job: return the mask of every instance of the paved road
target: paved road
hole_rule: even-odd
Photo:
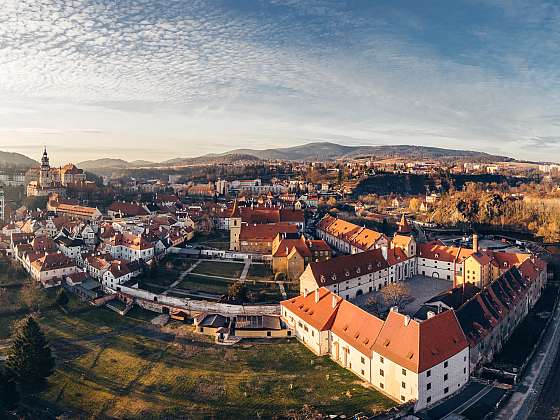
[[[528,419],[535,406],[538,398],[550,373],[554,372],[551,376],[557,376],[557,372],[552,371],[560,343],[560,305],[558,305],[555,310],[553,319],[546,332],[539,350],[534,356],[528,367],[521,383],[516,386],[512,395],[508,402],[497,414],[495,418],[498,420],[524,420]],[[557,399],[558,391],[556,387],[555,399]]]

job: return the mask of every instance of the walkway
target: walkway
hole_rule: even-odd
[[[183,281],[186,276],[192,271],[200,264],[202,260],[198,260],[200,261],[195,262],[190,268],[181,273],[178,279],[169,286],[167,290],[162,293],[163,295],[167,294],[167,292],[176,287],[179,283]]]
[[[241,281],[245,281],[247,277],[248,273],[249,270],[252,263],[253,262],[249,259],[246,259],[245,261],[245,265],[242,272],[240,276],[240,279]]]
[[[508,402],[497,414],[495,418],[499,420],[524,420],[528,418],[534,407],[540,393],[541,392],[549,374],[556,374],[551,371],[560,343],[560,304],[555,309],[554,318],[548,329],[539,349],[535,354],[532,361],[528,365],[526,372],[521,383],[516,386],[512,395]]]

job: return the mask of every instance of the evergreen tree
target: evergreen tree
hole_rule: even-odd
[[[19,400],[19,395],[16,384],[12,376],[8,371],[4,369],[0,369],[0,415],[5,412],[14,408],[15,408]]]
[[[33,390],[45,383],[45,379],[53,373],[55,363],[51,353],[51,350],[46,339],[37,322],[30,316],[21,321],[16,327],[14,331],[13,343],[7,354],[6,366],[14,377],[16,381],[20,386],[22,390]]]

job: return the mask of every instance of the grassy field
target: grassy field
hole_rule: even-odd
[[[249,269],[247,276],[247,280],[273,280],[274,277],[270,266],[266,264],[252,264]]]
[[[194,418],[264,418],[309,404],[328,414],[344,414],[348,416],[360,411],[372,412],[394,405],[391,401],[364,385],[353,375],[326,358],[318,358],[297,342],[284,340],[244,344],[234,347],[221,347],[208,342],[206,338],[186,332],[190,327],[181,324],[166,334],[150,328],[145,322],[120,316],[105,309],[92,308],[73,316],[55,310],[45,313],[40,321],[56,351],[57,357],[57,370],[49,380],[49,386],[34,403],[34,407],[47,407],[56,414],[68,413],[71,418],[133,418],[152,419]],[[173,336],[173,331],[183,331],[181,338]]]
[[[191,273],[198,274],[204,274],[208,275],[225,277],[230,278],[238,278],[240,277],[244,267],[244,263],[239,263],[215,261],[202,260],[198,265]]]

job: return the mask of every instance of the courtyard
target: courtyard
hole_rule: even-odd
[[[450,281],[433,277],[417,275],[403,282],[406,286],[412,298],[411,302],[406,305],[404,309],[401,309],[402,312],[411,316],[417,312],[425,302],[434,296],[451,289],[453,285]],[[368,308],[368,302],[382,291],[374,291],[360,296],[353,300],[353,303],[367,310]],[[383,312],[389,310],[389,307],[385,307],[380,310]]]

